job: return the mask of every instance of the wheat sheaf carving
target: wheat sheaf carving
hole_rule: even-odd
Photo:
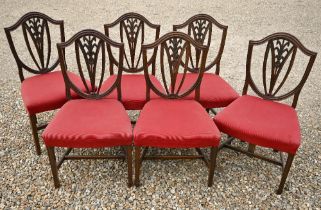
[[[199,19],[191,23],[191,28],[193,32],[193,36],[196,41],[202,44],[204,44],[205,39],[208,34],[208,33],[210,29],[210,25],[211,25],[209,21],[201,19]]]
[[[265,94],[275,96],[276,94],[280,89],[286,80],[292,68],[292,66],[294,59],[295,54],[293,44],[289,41],[285,39],[275,39],[268,42],[266,51],[265,55],[265,59],[263,67],[263,82]],[[286,62],[291,55],[292,55],[292,57],[289,65],[281,81],[282,82],[277,83],[277,82]],[[271,66],[270,81],[268,83],[267,79],[267,63],[268,55],[271,54]],[[269,89],[266,84],[269,83]]]

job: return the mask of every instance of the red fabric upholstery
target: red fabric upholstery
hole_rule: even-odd
[[[198,102],[191,100],[178,100],[156,99],[147,102],[141,112],[134,129],[134,144],[137,146],[147,146],[165,148],[188,148],[201,147],[218,146],[220,138],[220,133],[219,131],[205,110]]]
[[[45,111],[54,110],[61,107],[67,100],[66,97],[66,90],[64,81],[63,76],[61,71],[54,71],[45,74],[34,76],[27,78],[22,82],[21,89],[22,98],[25,106],[29,114],[33,114],[40,113]],[[68,73],[70,77],[76,85],[82,86],[82,81],[77,75],[72,73]],[[76,95],[72,90],[72,96],[76,98]]]
[[[121,100],[126,110],[141,110],[145,104],[146,102],[146,84],[144,75],[140,74],[123,74],[122,77],[121,83],[122,89],[121,87],[122,93],[122,100]],[[109,88],[115,81],[117,76],[113,75],[106,80],[102,87],[103,90]],[[157,78],[151,75],[151,80],[155,86],[161,90],[163,90],[163,88],[159,81],[158,82]],[[110,98],[117,99],[117,91],[115,90],[106,98]],[[150,99],[159,98],[152,90],[150,93]]]
[[[215,116],[214,120],[218,127],[221,131],[244,141],[260,146],[272,148],[277,150],[295,154],[300,144],[300,127],[295,109],[287,105],[276,102],[265,100],[257,97],[245,95],[237,99],[222,111]]]
[[[58,112],[54,118],[47,127],[43,133],[42,136],[47,146],[79,148],[92,148],[107,147],[125,145],[132,145],[132,129],[130,120],[123,106],[119,101],[112,99],[89,100],[87,99],[76,99],[67,102]]]
[[[225,107],[233,101],[239,97],[238,93],[225,81],[219,76],[215,74],[211,73],[204,73],[202,80],[200,92],[200,103],[206,108],[214,108]],[[181,89],[183,91],[189,89],[196,80],[199,74],[187,73]],[[177,85],[181,81],[183,74],[177,74]],[[195,95],[194,91],[193,93],[186,97],[186,99],[194,99]]]

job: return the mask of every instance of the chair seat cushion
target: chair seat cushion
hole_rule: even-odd
[[[218,146],[220,138],[220,133],[210,117],[202,106],[197,102],[193,100],[180,100],[158,99],[147,102],[141,112],[134,129],[134,144],[137,146],[147,146],[163,148],[188,148],[201,147]]]
[[[122,75],[121,86],[121,90],[122,96],[121,100],[126,110],[141,110],[145,104],[146,102],[146,85],[145,76],[142,74],[124,74]],[[115,81],[117,77],[116,75],[112,75],[105,81],[102,87],[102,89],[106,89],[112,85]],[[163,90],[163,88],[159,81],[158,82],[157,78],[151,75],[150,78],[154,85],[161,90]],[[116,89],[106,98],[110,98],[117,99],[117,93]],[[150,93],[150,99],[159,98],[152,90]]]
[[[132,145],[132,129],[130,120],[123,106],[119,101],[112,99],[88,100],[90,99],[77,99],[69,101],[61,108],[42,134],[46,146],[79,148],[94,148],[127,145]]]
[[[211,73],[204,73],[203,76],[200,91],[200,103],[206,108],[214,108],[225,107],[239,97],[238,93],[224,80],[219,76],[215,74]],[[187,73],[184,80],[181,90],[182,91],[191,87],[192,84],[197,80],[198,74],[191,73]],[[187,99],[194,99],[196,93],[194,92],[188,96],[187,95]],[[180,82],[184,74],[177,74],[177,81]]]
[[[59,108],[67,101],[66,96],[66,90],[64,81],[63,76],[61,71],[54,71],[48,73],[34,76],[27,78],[22,82],[21,87],[21,92],[23,101],[26,108],[29,114],[34,114],[52,110]],[[76,85],[80,87],[83,86],[80,77],[73,73],[68,72],[69,76]],[[76,97],[76,95],[72,90],[72,97]]]
[[[215,116],[214,120],[220,130],[232,136],[255,145],[272,148],[277,150],[294,154],[300,145],[300,127],[295,109],[287,105],[272,101],[265,100],[257,97],[244,95],[233,102],[222,111]]]

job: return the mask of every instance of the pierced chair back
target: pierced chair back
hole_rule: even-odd
[[[242,95],[248,94],[248,86],[260,97],[267,100],[276,100],[278,101],[286,99],[293,96],[292,107],[296,107],[299,95],[308,77],[316,57],[317,53],[311,51],[304,47],[298,39],[292,35],[287,33],[274,33],[258,41],[250,41],[248,49],[246,69],[246,77]],[[280,90],[288,79],[295,61],[298,50],[302,52],[308,58],[308,62],[301,79],[297,85],[293,89],[288,92],[282,93],[279,94]],[[260,45],[266,45],[264,56],[262,71],[262,76],[263,90],[260,90],[258,84],[254,80],[252,76],[251,69],[252,55],[254,46],[258,46]],[[284,64],[288,63],[288,65]]]
[[[112,23],[104,25],[105,33],[108,37],[112,38],[112,32],[118,33],[117,34],[116,38],[120,38],[119,42],[123,43],[125,52],[124,57],[123,71],[129,73],[133,73],[142,72],[143,70],[141,45],[145,43],[147,36],[152,38],[151,42],[153,42],[159,38],[160,29],[160,25],[153,24],[149,21],[143,16],[139,14],[135,13],[126,13],[120,17]],[[118,66],[118,63],[116,59],[114,59],[114,64]],[[116,40],[114,37],[111,39]]]
[[[25,79],[23,69],[33,74],[44,74],[49,72],[55,69],[59,63],[58,56],[54,59],[51,58],[53,53],[52,44],[56,44],[51,40],[51,31],[54,25],[55,26],[59,27],[60,41],[63,42],[65,41],[64,28],[64,22],[61,20],[55,20],[44,14],[37,12],[31,12],[26,14],[22,17],[13,25],[9,27],[5,28],[6,36],[12,52],[17,64],[19,72],[19,75],[21,82]],[[32,60],[31,64],[27,64],[24,59],[22,55],[18,54],[13,38],[13,32],[20,28],[22,29],[22,31],[24,40],[29,53]],[[48,29],[50,25],[51,29]]]
[[[181,32],[169,32],[153,43],[142,46],[144,71],[147,85],[147,99],[150,100],[150,90],[151,90],[161,97],[172,99],[182,98],[188,95],[195,90],[196,92],[195,99],[199,101],[200,84],[205,68],[206,59],[208,50],[207,46],[202,45],[194,40],[189,36]],[[200,52],[200,58],[201,58],[199,71],[197,73],[198,75],[193,83],[188,85],[184,83],[186,75],[187,74],[193,60],[197,59],[197,55],[193,54],[191,49],[192,47],[196,49]],[[164,90],[161,89],[154,84],[150,78],[152,74],[150,72],[155,72],[155,66],[151,66],[151,63],[156,63],[158,67],[156,75],[162,78],[158,79],[162,85]]]
[[[173,31],[181,31],[186,33],[190,36],[196,41],[201,44],[210,47],[212,43],[212,36],[214,31],[214,27],[218,28],[221,33],[220,45],[214,58],[214,60],[209,60],[205,67],[205,71],[209,71],[212,67],[216,66],[215,74],[219,75],[220,69],[220,63],[225,44],[228,26],[223,25],[218,22],[212,17],[206,14],[199,14],[192,17],[185,22],[181,24],[177,25],[173,25]],[[201,59],[200,54],[201,54],[199,50],[195,49],[196,51],[196,57],[195,62],[191,63],[191,68],[187,68],[191,72],[195,72],[199,71],[200,67]]]
[[[124,49],[123,44],[117,43],[111,40],[103,34],[95,30],[86,29],[77,33],[66,42],[57,44],[60,63],[66,86],[67,97],[71,99],[71,91],[73,91],[83,98],[90,99],[99,99],[108,95],[117,87],[118,98],[120,100],[121,96],[121,91],[120,86],[122,70],[121,69],[123,61],[123,53]],[[82,80],[82,84],[85,90],[83,91],[80,86],[72,82],[67,73],[68,72],[66,55],[73,57],[75,57],[78,74]],[[117,78],[114,83],[104,88],[103,83],[108,77],[110,73],[105,71],[107,67],[111,68],[115,63],[114,57],[110,55],[114,54],[112,53],[119,55],[118,70]],[[74,49],[71,53],[63,53],[73,45]],[[69,59],[70,63],[72,63],[73,59]]]

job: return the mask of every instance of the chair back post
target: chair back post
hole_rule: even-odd
[[[312,53],[307,66],[307,70],[306,70],[300,83],[297,87],[296,93],[294,94],[294,98],[292,103],[292,107],[296,108],[298,99],[302,89],[312,69],[312,67],[315,61],[317,54],[318,53]]]
[[[220,45],[219,51],[217,57],[214,61],[215,64],[216,62],[216,69],[215,74],[219,75],[220,71],[220,64],[222,56],[224,50],[225,44],[227,33],[228,26],[224,26],[223,31],[223,32]]]
[[[22,83],[24,80],[24,76],[22,66],[20,62],[19,62],[20,60],[17,53],[15,48],[14,45],[10,31],[8,28],[5,28],[5,31],[6,35],[10,48],[11,51],[16,61],[17,66],[18,70],[19,78]]]
[[[173,31],[176,31],[181,30],[187,28],[187,34],[191,36],[192,38],[198,42],[203,45],[207,45],[209,48],[211,45],[211,38],[212,36],[213,26],[215,26],[221,30],[222,30],[222,33],[221,40],[217,55],[216,56],[210,64],[206,65],[205,66],[205,71],[211,70],[210,69],[214,66],[216,66],[215,74],[219,75],[220,71],[220,63],[221,59],[224,49],[227,33],[228,26],[226,26],[221,24],[212,17],[210,15],[204,14],[199,14],[193,16],[183,23],[178,25],[173,25]],[[191,69],[188,70],[192,72],[197,72],[199,67],[198,68],[198,63]],[[207,36],[207,40],[206,42],[206,38]],[[198,58],[199,60],[199,55]]]
[[[137,13],[130,12],[123,15],[113,22],[109,24],[104,24],[104,28],[106,36],[110,37],[110,31],[117,26],[119,26],[120,41],[128,46],[129,52],[124,51],[124,56],[123,71],[130,73],[137,73],[143,71],[143,65],[139,66],[141,59],[142,55],[142,51],[140,49],[138,57],[136,57],[137,50],[140,46],[137,43],[140,35],[141,37],[141,44],[144,44],[145,38],[145,26],[155,30],[155,40],[159,39],[160,31],[160,26],[152,23],[143,16]],[[118,61],[114,63],[118,66]],[[154,66],[156,64],[151,64]],[[156,54],[156,52],[153,53]],[[128,55],[129,53],[129,59]]]
[[[169,99],[176,99],[183,98],[188,95],[195,91],[195,99],[199,101],[200,93],[200,86],[203,74],[205,70],[206,61],[208,50],[208,46],[202,45],[194,40],[186,34],[181,32],[171,32],[164,35],[153,43],[142,46],[143,58],[143,63],[144,71],[146,82],[146,97],[148,101],[150,98],[150,92],[151,90],[161,97]],[[191,46],[195,47],[195,48],[201,52],[201,62],[200,67],[198,73],[199,74],[196,80],[189,88],[185,88],[181,94],[181,92],[185,79],[186,74],[188,71],[188,66],[191,61],[192,57],[191,50]],[[152,55],[152,60],[147,58],[147,50],[152,50],[159,53],[160,63],[160,68],[163,86],[164,86],[165,92],[158,89],[152,82],[150,78],[149,70],[151,63],[156,63],[157,55]],[[183,75],[180,81],[177,78],[178,72],[181,65],[184,69]],[[169,87],[167,84],[165,72],[169,71],[170,81],[171,83]],[[169,61],[167,68],[166,69],[164,62]]]
[[[77,33],[67,41],[62,43],[57,43],[60,64],[66,86],[67,98],[71,100],[71,90],[83,98],[90,99],[100,99],[110,94],[115,89],[117,89],[118,99],[121,100],[121,91],[120,86],[122,73],[123,57],[124,45],[121,43],[116,43],[100,32],[95,30],[87,29]],[[74,44],[79,76],[85,89],[85,92],[71,80],[68,74],[67,62],[65,55],[65,49]],[[109,60],[109,64],[114,65],[111,52],[111,48],[117,49],[119,53],[117,78],[113,84],[106,90],[101,90],[104,79],[106,68],[106,56]],[[101,71],[99,77],[99,83],[96,85],[97,70],[97,66],[99,55],[101,55]],[[85,68],[83,68],[80,57],[85,61]],[[89,78],[85,78],[84,69],[87,71]],[[107,50],[108,46],[110,50]]]
[[[242,94],[245,95],[248,91],[248,86],[259,96],[264,99],[269,100],[273,100],[280,101],[288,98],[293,96],[292,104],[291,106],[296,109],[297,102],[301,91],[310,73],[315,60],[317,55],[317,53],[311,51],[306,48],[297,38],[290,34],[282,32],[278,32],[270,35],[258,41],[249,40],[249,45],[248,50],[246,66],[246,76]],[[305,55],[309,57],[309,60],[303,75],[298,85],[294,87],[291,91],[278,96],[277,94],[283,86],[287,79],[292,69],[293,65],[295,61],[296,54],[298,49]],[[262,78],[263,82],[264,92],[261,92],[254,81],[251,74],[251,68],[252,54],[254,46],[262,45],[264,44],[268,45],[266,47],[263,64],[263,74]],[[288,59],[290,59],[288,67],[283,78],[279,84],[277,82],[280,74],[285,64]],[[271,73],[271,77],[268,81],[267,76],[267,68],[268,58],[271,53],[272,59]]]
[[[118,70],[117,81],[118,79],[117,84],[117,97],[120,102],[122,99],[121,82],[122,75],[123,71],[124,52],[124,44],[121,44],[119,48],[119,63]],[[109,55],[110,63],[112,62],[112,56],[113,58],[111,51]],[[109,44],[108,47],[110,47]],[[114,66],[114,61],[113,64]]]
[[[247,94],[250,81],[251,76],[250,72],[251,68],[251,64],[253,48],[253,44],[250,40],[249,42],[248,50],[247,54],[246,67],[246,71],[245,82],[243,88],[242,95],[246,95]]]
[[[65,56],[65,48],[59,46],[59,43],[56,44],[58,53],[60,68],[61,66],[61,71],[63,75],[65,85],[66,93],[66,97],[69,101],[71,98],[71,94],[70,89],[71,89],[69,81],[68,83],[67,66]]]
[[[36,12],[29,12],[23,16],[13,25],[4,29],[11,51],[16,61],[19,73],[19,77],[21,82],[26,78],[24,78],[23,69],[33,74],[44,74],[49,72],[53,70],[57,67],[59,63],[58,59],[50,66],[51,50],[52,50],[51,45],[52,45],[49,27],[49,23],[53,25],[59,25],[60,31],[60,38],[61,42],[65,42],[64,28],[64,24],[63,20],[55,20],[46,15],[42,13]],[[22,27],[23,35],[28,51],[31,57],[36,68],[30,67],[22,61],[17,52],[11,33],[21,26]],[[44,53],[44,45],[45,41],[46,41],[48,51]],[[32,49],[32,45],[35,49],[36,54]],[[44,40],[45,33],[47,40]]]

